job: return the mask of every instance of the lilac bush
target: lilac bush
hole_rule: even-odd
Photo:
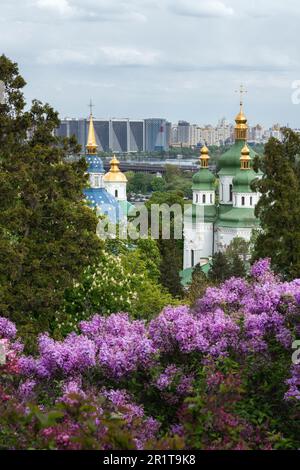
[[[175,439],[181,439],[185,429],[188,437],[187,419],[198,423],[202,412],[195,417],[191,411],[197,409],[197,403],[190,408],[188,404],[197,399],[201,390],[201,405],[214,424],[217,434],[211,434],[211,421],[200,420],[204,436],[202,443],[205,448],[218,448],[216,435],[220,433],[222,445],[232,448],[271,448],[282,433],[288,433],[285,424],[288,419],[296,420],[300,396],[300,367],[292,364],[292,342],[299,336],[300,299],[300,280],[283,282],[271,272],[269,260],[260,260],[252,266],[250,279],[231,279],[218,287],[209,288],[192,310],[187,306],[167,307],[150,322],[133,320],[124,312],[105,317],[98,315],[79,324],[80,334],[71,333],[62,341],[53,340],[48,334],[41,334],[38,339],[38,353],[35,357],[22,354],[22,345],[16,338],[16,327],[8,320],[0,318],[0,338],[9,354],[11,371],[18,379],[15,394],[24,405],[30,400],[42,406],[55,406],[59,404],[76,409],[78,402],[90,400],[97,405],[94,411],[96,423],[101,424],[105,413],[99,400],[103,398],[110,413],[115,411],[121,416],[123,429],[130,433],[132,445],[141,449],[165,434],[164,444],[174,437],[174,429],[181,430]],[[42,436],[52,436],[59,448],[71,448],[70,438],[63,442],[63,432],[67,429],[66,436],[79,432],[74,422],[68,418],[64,426],[46,431]],[[266,417],[260,444],[254,436],[258,434],[254,417],[257,407],[261,407],[260,413]],[[270,416],[269,403],[275,388],[277,392],[275,414]],[[269,423],[277,419],[280,414],[278,427],[268,431]],[[239,430],[242,426],[243,441],[239,440]],[[104,427],[97,438],[105,436]],[[269,441],[272,432],[276,437]],[[10,396],[4,389],[3,396]],[[271,381],[266,388],[265,381]],[[238,411],[243,408],[242,416]]]

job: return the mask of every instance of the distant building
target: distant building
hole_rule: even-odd
[[[115,153],[119,153],[140,152],[144,151],[145,140],[144,121],[142,120],[118,119],[112,119],[108,120],[100,119],[94,119],[94,126],[96,139],[99,150],[106,152],[111,151]],[[82,148],[82,154],[84,152],[85,143],[87,139],[89,123],[87,119],[70,119],[68,118],[61,121],[61,126],[57,129],[56,134],[63,137],[70,137],[74,135]]]
[[[145,151],[153,152],[154,151],[163,151],[168,150],[167,137],[167,123],[165,119],[157,118],[150,118],[145,120]]]

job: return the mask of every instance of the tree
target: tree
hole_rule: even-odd
[[[243,278],[246,276],[246,268],[244,263],[241,257],[238,253],[234,253],[230,259],[229,263],[230,265],[230,273],[232,277]]]
[[[162,239],[161,233],[162,229],[160,225],[160,239],[157,241],[161,256],[160,271],[160,281],[164,287],[166,287],[171,294],[176,297],[182,297],[182,288],[179,274],[182,268],[182,258],[183,246],[182,239],[174,239],[174,225],[179,222],[175,219],[173,211],[170,214],[170,239]],[[151,205],[154,204],[160,205],[165,203],[170,208],[175,204],[179,206],[183,209],[184,203],[183,194],[179,191],[170,191],[168,192],[155,192],[146,204],[149,211],[149,218],[151,213]]]
[[[154,269],[154,264],[160,261],[159,250],[153,246],[155,242],[150,239],[144,240],[143,246],[134,249],[127,247],[123,244],[122,248],[118,254],[109,251],[112,247],[109,242],[105,242],[105,249],[102,255],[94,265],[87,268],[78,282],[74,282],[73,286],[65,290],[65,300],[63,306],[56,315],[55,324],[55,332],[57,336],[63,336],[72,331],[80,321],[89,319],[94,314],[108,315],[122,311],[129,313],[135,318],[142,319],[149,319],[160,312],[164,306],[177,304],[175,300],[159,282],[158,277],[159,273],[158,268]],[[148,255],[154,254],[153,265],[149,265],[149,261],[145,257],[143,250],[147,246],[149,250]]]
[[[208,275],[209,279],[214,282],[224,282],[225,280],[230,278],[232,273],[230,264],[229,264],[227,256],[223,253],[222,252],[218,252],[213,255],[212,260],[211,268]]]
[[[226,250],[226,254],[228,258],[232,257],[233,259],[234,255],[238,255],[242,259],[245,264],[249,258],[250,246],[250,242],[247,241],[243,238],[239,237],[235,237],[231,242],[227,248]]]
[[[128,182],[128,190],[129,192],[145,194],[151,191],[151,185],[152,175],[151,175],[147,173],[134,173],[132,177],[130,175],[130,178]]]
[[[197,300],[203,297],[207,288],[212,285],[207,276],[202,270],[200,264],[197,264],[193,271],[192,278],[192,282],[189,287],[186,298],[190,306],[194,306]]]
[[[158,191],[160,192],[165,190],[166,184],[165,180],[161,177],[154,177],[151,182],[151,186],[153,191]]]
[[[254,184],[254,189],[262,194],[256,208],[256,215],[260,220],[260,230],[257,236],[254,249],[254,260],[263,257],[271,257],[273,269],[288,279],[300,277],[300,168],[299,164],[300,146],[300,136],[296,133],[289,129],[283,129],[283,143],[272,137],[266,145],[264,157],[256,160],[256,168],[260,168],[264,176]]]
[[[162,259],[160,267],[160,272],[161,274],[160,279],[163,286],[167,288],[170,293],[175,297],[182,297],[182,289],[180,277],[179,273],[182,268],[182,256],[175,239],[165,240],[161,239],[159,242],[160,251]]]
[[[84,203],[83,190],[88,184],[85,159],[70,163],[65,160],[67,156],[78,152],[79,148],[74,140],[65,139],[61,141],[53,135],[59,124],[58,115],[49,105],[34,101],[29,111],[25,111],[25,103],[22,92],[25,82],[19,74],[17,66],[4,56],[0,56],[0,78],[5,84],[5,103],[0,105],[0,184],[1,188],[0,199],[1,210],[0,215],[0,311],[21,325],[26,325],[27,331],[50,328],[55,313],[62,303],[65,290],[80,278],[84,269],[101,255],[101,243],[96,234],[98,219],[94,212]]]

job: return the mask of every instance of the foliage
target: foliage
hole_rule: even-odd
[[[103,449],[159,448],[166,449],[299,449],[299,410],[299,368],[292,364],[292,343],[299,333],[300,297],[300,281],[283,282],[270,271],[270,259],[259,260],[251,269],[249,280],[233,278],[218,287],[208,288],[192,309],[185,306],[166,308],[149,322],[133,320],[125,313],[114,314],[107,317],[96,315],[89,321],[80,322],[80,333],[72,333],[62,341],[55,341],[47,333],[38,337],[38,354],[32,357],[22,354],[22,346],[16,339],[16,328],[8,319],[0,320],[0,337],[7,361],[1,366],[0,387],[0,448]]]
[[[25,82],[19,74],[17,65],[10,62],[5,56],[0,56],[0,78],[5,84],[5,104],[0,104],[0,184],[2,189],[0,196],[1,211],[0,216],[0,249],[1,253],[0,266],[0,300],[1,312],[23,326],[27,337],[33,330],[48,329],[56,310],[62,303],[65,289],[71,286],[74,280],[79,279],[84,269],[100,255],[101,243],[96,235],[97,217],[86,205],[83,198],[83,188],[87,186],[86,165],[84,159],[68,164],[65,159],[68,155],[78,151],[78,145],[72,140],[65,139],[61,141],[55,137],[53,131],[59,125],[58,115],[49,105],[34,101],[29,111],[25,111],[25,104],[22,91]]]
[[[239,237],[235,237],[231,242],[224,252],[216,252],[212,258],[212,265],[208,275],[210,281],[215,283],[222,282],[232,277],[240,277],[242,278],[246,276],[249,265],[249,259],[250,243]]]
[[[178,240],[174,239],[175,229],[175,225],[178,221],[174,212],[170,210],[170,217],[168,220],[164,220],[163,222],[170,225],[170,239],[163,239],[162,234],[162,221],[160,222],[159,233],[159,239],[157,242],[160,252],[161,257],[160,270],[160,281],[163,286],[167,288],[171,295],[175,297],[182,297],[182,288],[179,273],[181,269],[182,263],[183,243],[182,238]],[[183,194],[181,191],[169,191],[167,192],[154,192],[146,204],[150,217],[151,211],[151,207],[153,204],[161,206],[161,205],[165,205],[170,209],[176,205],[183,214],[184,203]],[[182,224],[179,229],[182,231]],[[149,221],[149,226],[151,223],[151,218]],[[181,224],[182,219],[178,222]]]
[[[197,264],[192,274],[192,281],[189,287],[187,292],[186,299],[189,305],[194,306],[196,301],[204,295],[207,288],[213,285],[213,282],[209,280],[207,275],[202,271],[200,264]]]
[[[156,177],[152,179],[151,183],[151,187],[154,192],[159,191],[157,192],[161,192],[164,191],[166,187],[166,183],[164,178],[160,177]]]
[[[118,311],[127,311],[135,318],[150,318],[154,315],[159,313],[164,306],[176,303],[172,297],[159,283],[159,274],[160,255],[155,241],[150,239],[138,241],[138,246],[129,248],[124,244],[119,254],[104,251],[96,264],[87,268],[79,282],[74,283],[73,287],[66,290],[64,307],[57,313],[53,328],[57,336],[64,335],[74,330],[79,322],[89,318],[96,312],[105,315]],[[108,247],[112,248],[112,243],[108,243]]]
[[[263,177],[255,183],[255,189],[261,193],[261,197],[256,207],[256,214],[260,221],[261,229],[257,235],[254,252],[254,259],[261,257],[271,257],[274,269],[289,279],[300,276],[300,169],[299,164],[300,142],[300,136],[296,133],[289,129],[283,129],[283,143],[272,137],[265,147],[265,155],[256,161],[256,166],[263,171]]]

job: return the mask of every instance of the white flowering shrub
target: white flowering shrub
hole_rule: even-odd
[[[133,250],[117,255],[104,251],[97,265],[89,268],[85,271],[82,281],[66,291],[64,307],[57,314],[53,330],[64,335],[77,328],[78,323],[89,318],[96,313],[104,315],[122,311],[130,313],[135,318],[149,318],[160,311],[165,305],[174,304],[174,299],[163,288],[158,282],[149,275],[147,268],[139,250]]]

